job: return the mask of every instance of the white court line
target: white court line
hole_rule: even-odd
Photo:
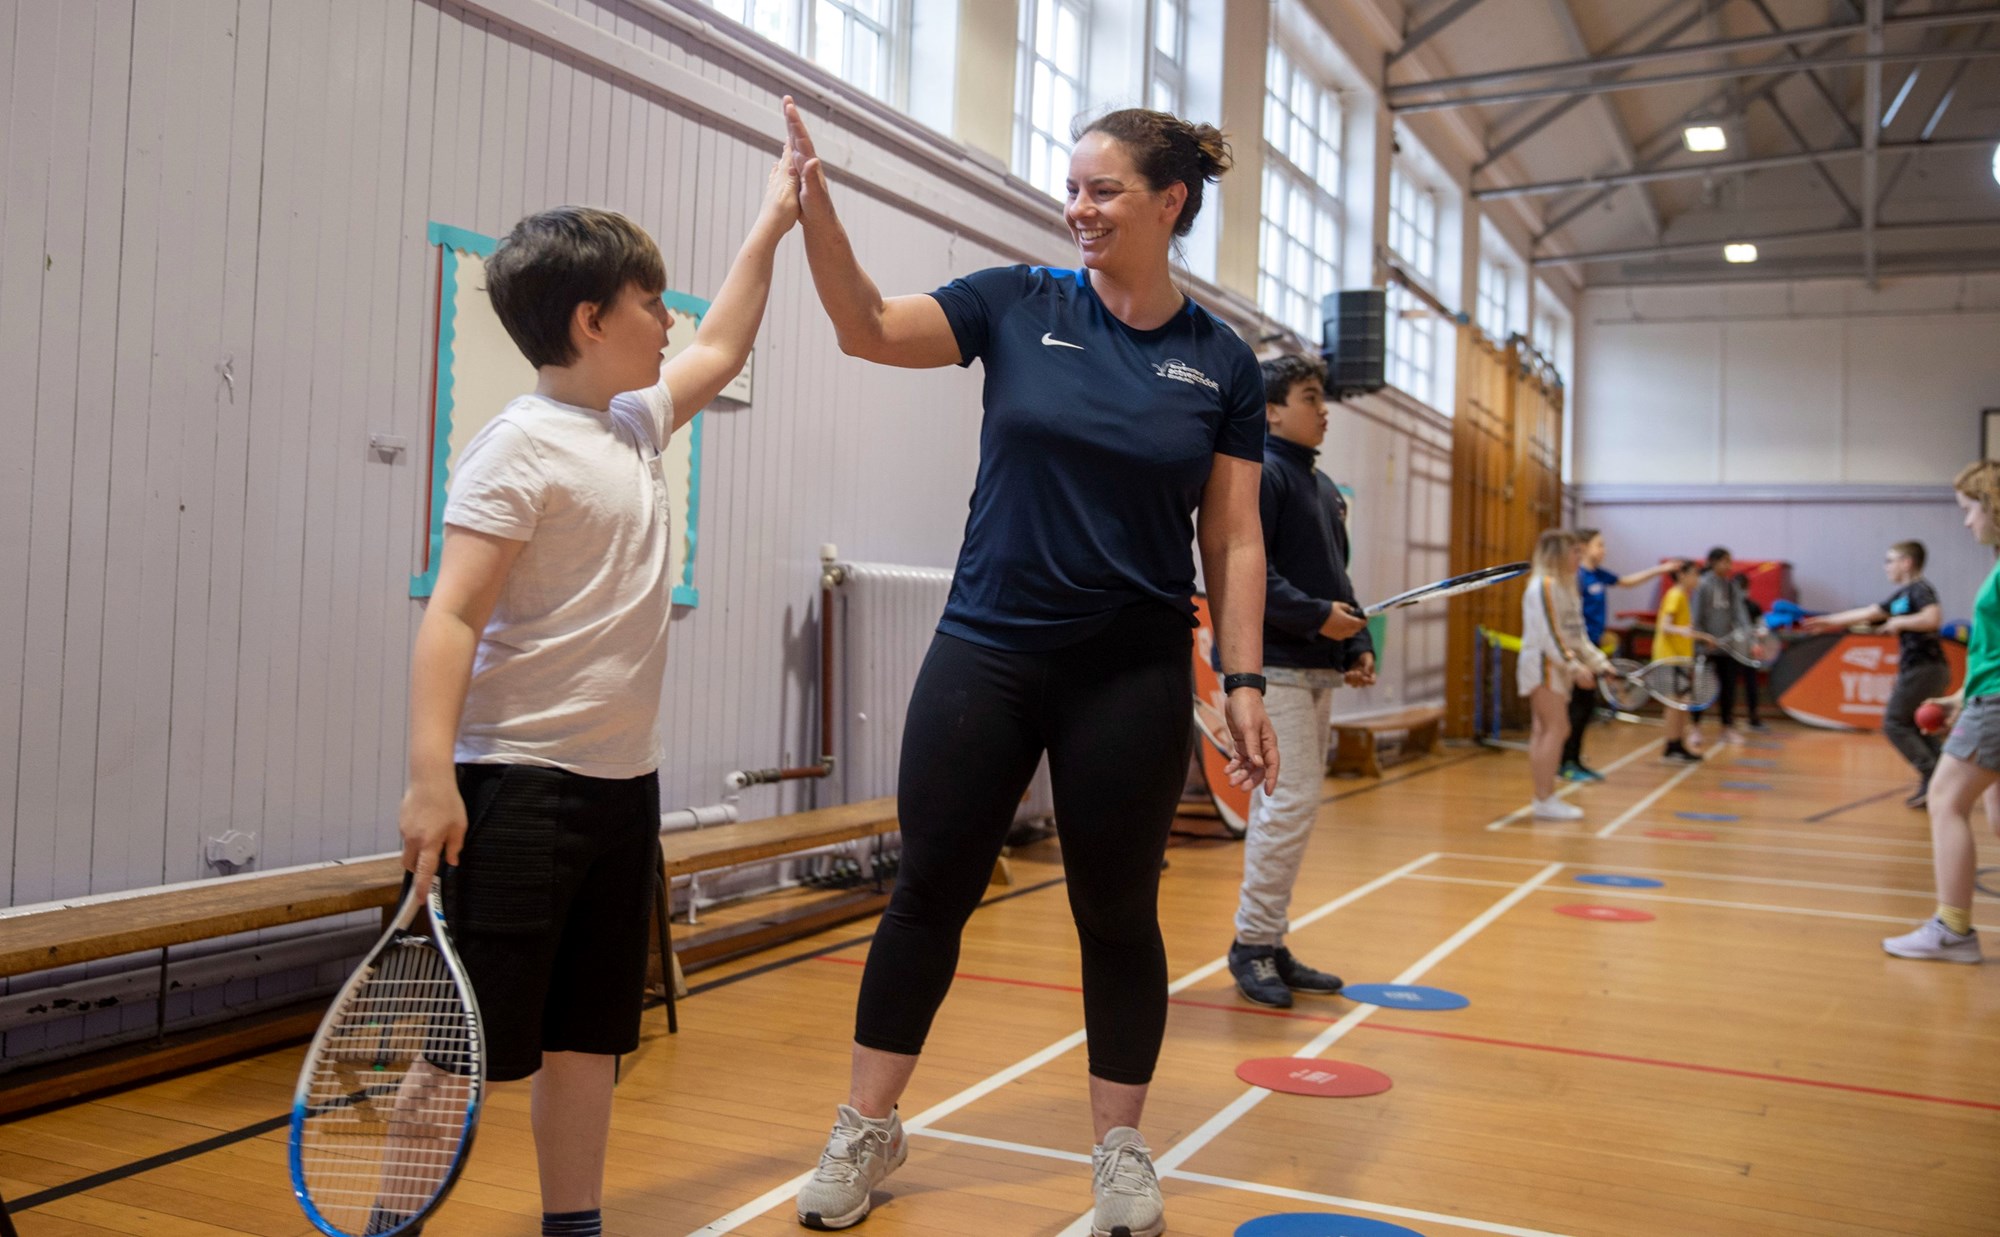
[[[1298,1190],[1248,1181],[1180,1170],[1160,1172],[1162,1180],[1183,1180],[1193,1183],[1430,1223],[1442,1224],[1511,1237],[1562,1237],[1546,1231],[1475,1220],[1448,1214]],[[933,1129],[917,1131],[918,1135],[1034,1157],[1089,1164],[1092,1157],[1078,1153]]]
[[[905,1132],[915,1133],[1085,1043],[1086,1033],[1081,1029],[935,1105],[904,1123]],[[808,1170],[692,1232],[688,1237],[713,1237],[732,1232],[783,1203],[792,1200],[814,1171]],[[1293,923],[1294,929],[1302,928],[1436,860],[1440,854],[1433,851],[1338,896]],[[1227,954],[1185,975],[1169,987],[1169,995],[1176,994],[1226,968]]]
[[[1720,881],[1820,890],[1922,898],[1929,901],[1935,901],[1935,891],[1852,885],[1740,874],[1729,874],[1618,865],[1618,871],[1637,874],[1664,876],[1679,876]],[[1976,893],[1977,897],[2000,901],[1990,895]],[[1473,856],[1449,854],[1445,857],[1468,858]],[[1535,859],[1523,859],[1527,863],[1541,862]]]
[[[1563,886],[1542,889],[1543,893],[1586,894],[1591,897],[1615,897],[1637,900],[1718,908],[1789,914],[1895,924],[1911,924],[1910,916],[1896,916],[1815,908],[1695,898],[1635,891],[1606,886]],[[1509,882],[1471,878],[1433,875],[1412,875],[1408,880],[1493,887],[1511,887]],[[1975,924],[1978,930],[2000,932],[2000,928]]]
[[[1606,774],[1616,771],[1664,742],[1664,740],[1652,740],[1619,758],[1599,771]],[[1532,803],[1484,826],[1487,831],[1498,831],[1527,816],[1532,810]],[[1563,798],[1586,787],[1589,783],[1567,783],[1557,791],[1556,797]]]
[[[1562,870],[1566,864],[1553,861],[1525,881],[1392,980],[1396,986],[1413,983]],[[1271,1094],[1266,1088],[1252,1087],[1157,1159],[1156,1166],[1162,1174],[1173,1172]],[[1315,1058],[1382,1007],[1371,1005],[1360,1005],[1292,1055],[1302,1059]],[[1059,1237],[1088,1237],[1092,1217],[1088,1212],[1062,1231]]]
[[[1804,847],[1768,846],[1710,840],[1623,835],[1611,840],[1658,845],[1679,845],[1785,855],[1803,859],[1842,859],[1869,862],[1919,865],[1927,869],[1933,867],[1931,858],[1850,852],[1818,850]],[[1688,821],[1665,827],[1693,830],[1704,828],[1704,822]]]
[[[1650,807],[1668,792],[1701,767],[1701,763],[1687,766],[1596,833],[1596,838],[1606,838],[1612,836],[1626,823]]]

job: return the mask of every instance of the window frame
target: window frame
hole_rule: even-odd
[[[1069,155],[1075,146],[1067,128],[1086,103],[1090,61],[1090,41],[1093,0],[1022,0],[1017,56],[1014,125],[1014,175],[1062,202]],[[1034,122],[1038,101],[1035,88],[1037,66],[1047,64],[1052,88],[1058,78],[1072,85],[1075,107],[1068,118],[1056,115],[1054,100],[1050,100],[1050,128],[1044,129]],[[1045,5],[1056,31],[1050,35],[1051,55],[1060,55],[1060,26],[1065,12],[1073,15],[1077,25],[1076,59],[1073,72],[1060,67],[1052,57],[1042,55],[1038,42],[1041,29],[1040,12]],[[1048,149],[1047,179],[1038,183],[1034,174],[1034,157],[1038,140]]]
[[[857,10],[862,0],[781,0],[784,28],[773,31],[757,20],[757,0],[706,0],[707,6],[725,18],[807,62],[869,98],[907,111],[908,71],[907,60],[913,17],[912,0],[879,0],[882,18],[869,18]],[[848,75],[852,66],[853,28],[858,25],[880,34],[875,73],[879,90]],[[841,19],[840,67],[829,66],[817,57],[821,4],[834,8]]]
[[[1183,116],[1187,105],[1188,79],[1187,56],[1190,0],[1150,0],[1147,27],[1147,98],[1149,108]],[[1175,13],[1175,24],[1172,51],[1163,51],[1159,45],[1160,13],[1169,10]],[[1169,93],[1168,106],[1163,106],[1159,94],[1163,88]]]
[[[1260,192],[1257,301],[1266,316],[1310,342],[1320,333],[1323,296],[1341,287],[1346,219],[1341,190],[1346,171],[1344,141],[1345,107],[1339,88],[1321,75],[1275,30],[1267,48],[1262,123],[1264,179]],[[1299,115],[1298,103],[1305,102],[1313,114],[1310,118]],[[1310,234],[1301,239],[1301,224]]]
[[[1439,192],[1397,159],[1392,161],[1389,182],[1388,249],[1406,278],[1433,295],[1438,268],[1441,208]],[[1399,283],[1391,283],[1387,297],[1386,377],[1389,383],[1428,406],[1438,407],[1435,394],[1441,368],[1436,313],[1424,298]]]

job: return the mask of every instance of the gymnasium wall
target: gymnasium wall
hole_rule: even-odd
[[[390,849],[403,779],[408,652],[421,611],[408,592],[423,550],[437,261],[425,233],[432,221],[495,236],[528,210],[579,200],[628,211],[661,240],[673,288],[711,295],[749,222],[781,129],[770,70],[748,67],[725,38],[621,0],[100,0],[0,0],[0,170],[0,368],[15,384],[0,419],[13,446],[0,471],[0,881],[12,905],[204,877],[204,841],[231,828],[257,835],[257,870]],[[951,565],[976,464],[978,374],[887,370],[840,357],[812,293],[796,239],[782,251],[747,408],[712,409],[705,421],[697,608],[676,614],[665,690],[666,804],[714,802],[730,768],[799,762],[816,742],[817,553],[826,541],[854,560]],[[857,249],[885,291],[913,291],[995,262],[1072,260],[1056,211],[950,144],[893,118],[817,125]],[[1336,418],[1327,467],[1356,488],[1357,578],[1369,596],[1395,592],[1441,565],[1448,491],[1436,415],[1386,399]],[[1441,695],[1442,640],[1417,627],[1392,650],[1383,685],[1343,708]],[[811,805],[812,786],[746,791],[746,818]],[[1242,323],[1254,316],[1242,299],[1203,286],[1203,299]],[[819,101],[839,92],[802,69],[785,84]],[[401,454],[370,450],[372,434],[406,442]]]
[[[1980,453],[1980,410],[2000,407],[2000,276],[1897,278],[1870,292],[1859,280],[1590,290],[1581,302],[1575,427],[1582,522],[1607,529],[1616,568],[1725,543],[1744,556],[1792,560],[1804,604],[1826,608],[1862,603],[1884,595],[1881,552],[1890,541],[1915,537],[1932,551],[1931,571],[1951,616],[1967,616],[1974,587],[1993,561],[1963,533],[1948,487],[1957,469]]]

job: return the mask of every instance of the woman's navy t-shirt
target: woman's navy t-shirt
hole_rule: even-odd
[[[1253,353],[1234,331],[1190,300],[1165,326],[1139,331],[1117,320],[1096,296],[1085,271],[1018,266],[978,271],[933,292],[954,332],[964,365],[985,362],[980,464],[959,560],[940,632],[990,647],[1029,652],[1065,647],[1097,633],[1124,607],[1157,599],[1192,618],[1194,514],[1218,453],[1262,463],[1265,418],[1262,377]]]

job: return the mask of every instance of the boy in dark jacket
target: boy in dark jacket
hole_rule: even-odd
[[[1338,993],[1342,980],[1299,963],[1284,945],[1289,901],[1318,810],[1330,728],[1331,693],[1337,685],[1366,686],[1374,681],[1374,652],[1347,571],[1346,503],[1335,484],[1314,466],[1327,426],[1322,367],[1307,356],[1285,355],[1264,362],[1268,424],[1260,503],[1267,562],[1264,644],[1267,708],[1286,759],[1274,793],[1254,792],[1245,851],[1245,872],[1228,965],[1242,995],[1260,1005],[1289,1008],[1293,992]]]

